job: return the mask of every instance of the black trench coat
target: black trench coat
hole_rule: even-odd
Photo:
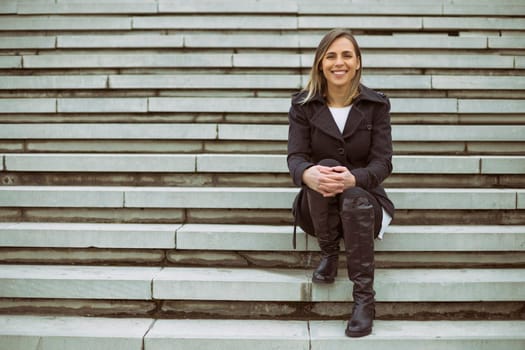
[[[294,183],[298,186],[305,186],[302,182],[302,174],[308,168],[316,164],[323,159],[335,159],[350,170],[356,179],[356,185],[373,194],[378,201],[390,216],[394,217],[394,206],[381,184],[392,173],[392,145],[390,115],[390,102],[384,94],[376,92],[360,84],[360,94],[354,101],[342,134],[338,128],[322,96],[316,96],[306,104],[299,103],[307,93],[303,91],[295,94],[292,98],[292,103],[289,114],[288,157],[287,156],[288,167]],[[295,211],[300,210],[299,217],[309,217],[308,205],[304,202],[294,204]],[[299,226],[309,233],[301,223],[299,218]]]

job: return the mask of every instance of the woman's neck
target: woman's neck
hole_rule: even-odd
[[[348,88],[328,88],[327,91],[327,95],[326,97],[328,106],[338,108],[347,106],[346,99],[347,101],[348,93]]]

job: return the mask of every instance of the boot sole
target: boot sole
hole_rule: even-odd
[[[363,337],[368,335],[371,334],[372,330],[372,328],[370,328],[359,332],[355,332],[349,331],[347,328],[345,331],[346,336],[353,338]]]
[[[318,284],[333,284],[335,281],[335,279],[318,279],[314,277],[312,277],[312,282]]]

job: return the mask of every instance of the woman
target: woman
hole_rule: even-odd
[[[349,30],[335,29],[327,33],[321,41],[316,51],[309,81],[304,90],[294,95],[289,113],[288,166],[294,183],[303,188],[294,205],[294,213],[297,223],[308,233],[316,236],[321,250],[321,260],[312,277],[313,283],[333,283],[337,273],[340,239],[344,240],[348,277],[353,283],[353,310],[345,332],[348,337],[360,337],[370,334],[375,313],[374,270],[374,238],[382,234],[393,216],[394,207],[380,183],[391,174],[392,144],[390,118],[390,103],[384,94],[375,92],[360,83],[362,67],[361,53],[357,42]]]

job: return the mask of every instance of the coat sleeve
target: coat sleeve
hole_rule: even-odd
[[[366,167],[352,169],[352,173],[356,179],[356,186],[369,190],[374,188],[381,184],[392,172],[392,156],[393,152],[392,143],[390,115],[390,101],[385,96],[386,102],[373,114],[373,121],[371,146],[368,155],[367,163]]]
[[[288,153],[287,160],[289,171],[295,185],[299,186],[303,186],[302,177],[303,172],[308,168],[314,165],[310,160],[311,146],[310,125],[304,114],[302,106],[293,103],[288,114],[289,123],[288,144]]]

